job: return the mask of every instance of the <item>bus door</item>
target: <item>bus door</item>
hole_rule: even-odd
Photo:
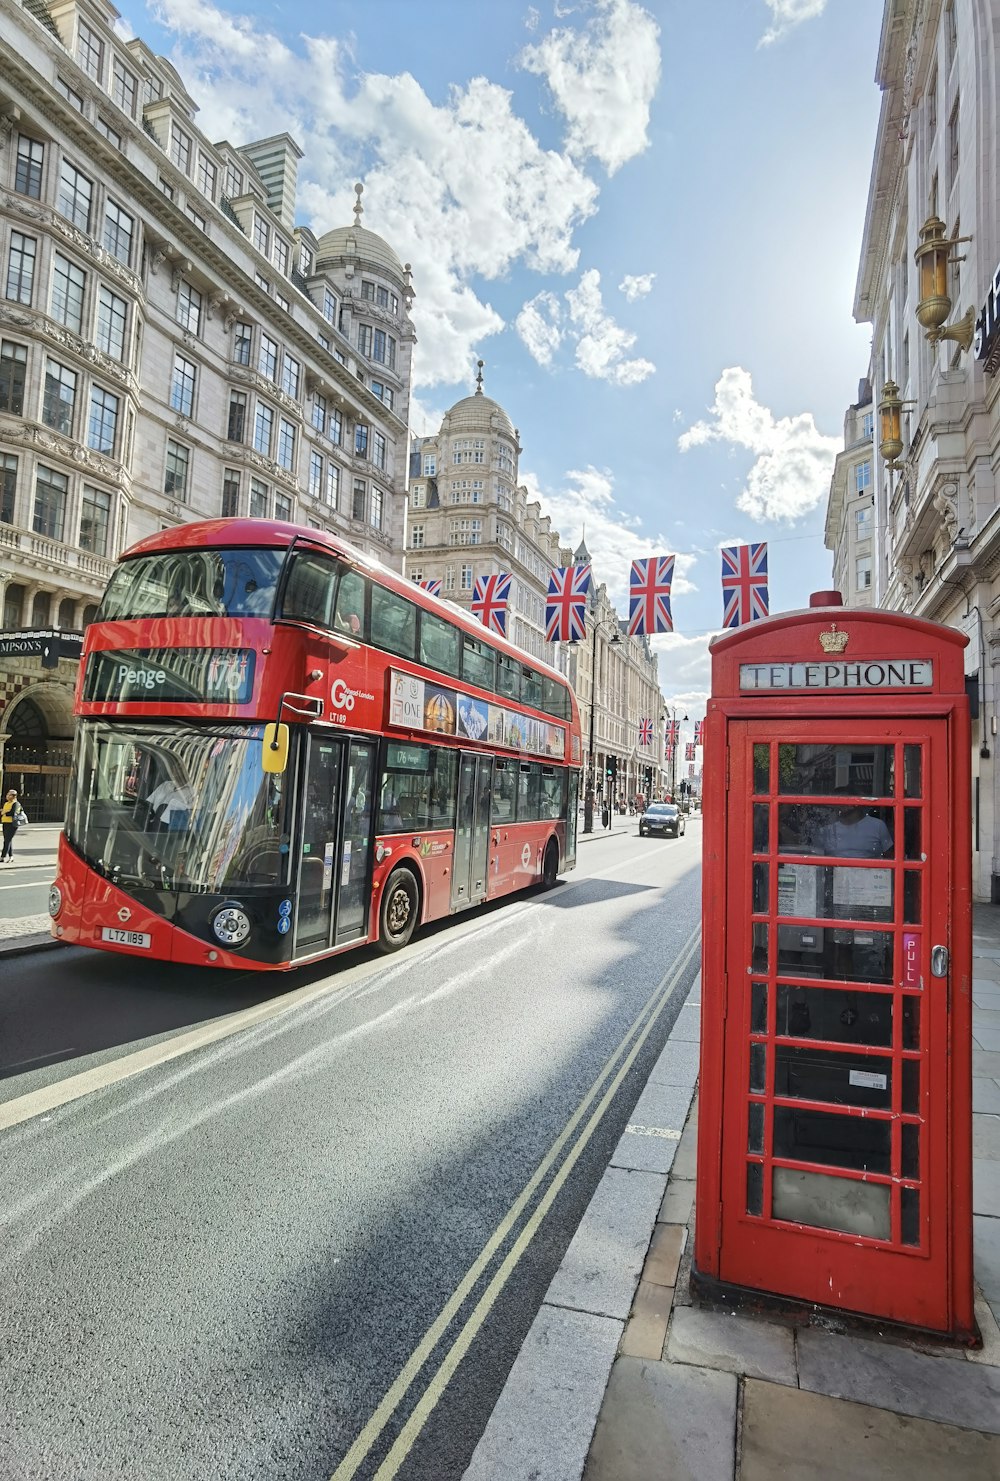
[[[315,731],[307,733],[299,826],[298,901],[293,957],[311,954],[343,942],[366,938],[370,893],[373,745]]]
[[[367,742],[352,740],[349,745],[346,795],[335,939],[338,945],[357,939],[367,939],[371,891],[371,868],[373,825],[375,798],[374,746]]]
[[[493,767],[493,758],[470,753],[462,753],[460,761],[451,904],[452,911],[483,902],[487,895],[488,860]]]

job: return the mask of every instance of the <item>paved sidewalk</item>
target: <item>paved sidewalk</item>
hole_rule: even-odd
[[[29,869],[50,868],[54,878],[56,869],[58,842],[61,830],[58,825],[31,824],[27,828],[19,829],[15,837],[13,863],[3,865],[0,871],[0,882],[9,883],[17,879],[19,874]],[[0,957],[61,945],[50,937],[50,918],[47,912],[29,916],[12,916],[4,913],[5,906],[0,903]],[[7,895],[0,895],[0,902],[6,901]]]
[[[974,1224],[977,1318],[984,1344],[976,1353],[840,1330],[828,1316],[805,1321],[771,1319],[694,1304],[689,1288],[695,1182],[696,1098],[689,1112],[695,1082],[698,1026],[695,988],[636,1107],[631,1123],[547,1293],[470,1466],[464,1481],[727,1481],[995,1481],[1000,1469],[1000,906],[976,906],[974,921]]]

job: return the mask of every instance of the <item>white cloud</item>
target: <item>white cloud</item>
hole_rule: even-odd
[[[655,272],[639,275],[626,275],[619,285],[619,289],[630,303],[650,293],[656,276]]]
[[[522,461],[519,479],[540,503],[543,513],[549,515],[563,545],[575,550],[583,537],[592,558],[594,581],[607,585],[610,597],[623,618],[628,614],[629,576],[632,560],[675,553],[672,597],[676,598],[696,589],[689,574],[698,557],[680,551],[660,533],[645,533],[640,520],[625,513],[616,503],[613,474],[609,471],[592,466],[566,471],[561,488],[543,489],[534,474],[526,470]]]
[[[755,520],[795,520],[817,507],[828,493],[834,459],[841,446],[840,440],[819,433],[811,413],[777,419],[754,399],[750,373],[737,367],[725,369],[716,385],[711,420],[697,422],[677,440],[681,452],[716,440],[748,449],[756,458],[735,504]]]
[[[655,365],[649,360],[624,358],[635,342],[636,335],[616,324],[604,309],[600,289],[600,274],[595,268],[583,274],[577,287],[566,292],[570,318],[578,334],[575,355],[577,366],[589,377],[607,380],[618,385],[631,385],[643,381],[655,372]]]
[[[636,334],[621,327],[604,309],[598,270],[592,269],[583,274],[577,286],[564,293],[566,311],[553,293],[544,291],[524,304],[515,321],[515,327],[527,349],[540,365],[550,367],[557,350],[564,341],[573,343],[576,365],[586,376],[623,386],[637,384],[655,373],[655,364],[642,358],[627,359],[626,355],[636,341]]]
[[[595,156],[611,174],[648,147],[649,109],[660,79],[659,26],[646,9],[630,0],[595,0],[596,13],[585,29],[556,29],[521,54],[521,66],[545,80],[567,124],[566,149],[572,158]]]
[[[772,14],[772,20],[769,28],[761,38],[759,46],[769,45],[782,37],[796,26],[807,20],[816,18],[825,10],[826,0],[764,0]]]
[[[201,106],[198,121],[208,137],[242,143],[272,134],[278,121],[304,149],[299,178],[298,208],[319,234],[352,220],[354,180],[365,181],[363,225],[384,236],[413,268],[416,297],[413,314],[419,340],[414,368],[417,385],[450,384],[471,376],[473,349],[505,327],[503,317],[477,294],[473,282],[504,279],[516,265],[542,273],[570,273],[579,265],[573,233],[596,209],[598,187],[568,154],[544,149],[512,108],[510,92],[480,77],[452,89],[445,103],[433,103],[413,76],[358,72],[349,40],[304,35],[295,51],[254,18],[236,17],[203,0],[159,0],[157,16],[177,37],[170,57]]]
[[[558,299],[552,293],[545,291],[524,304],[515,321],[515,328],[529,352],[540,366],[549,366],[563,338],[563,331],[560,326],[562,312]]]

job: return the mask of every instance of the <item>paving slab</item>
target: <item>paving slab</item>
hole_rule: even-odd
[[[622,1322],[543,1306],[534,1321],[462,1481],[579,1481],[623,1326]]]
[[[700,1039],[700,1006],[687,1004],[681,1010],[670,1032],[670,1041],[675,1042],[682,1041],[698,1043]]]
[[[661,1359],[673,1296],[673,1288],[640,1279],[629,1320],[626,1325],[619,1349],[620,1355],[656,1360]]]
[[[973,1206],[974,1214],[984,1214],[1000,1218],[1000,1162],[988,1158],[973,1156]]]
[[[621,1169],[653,1173],[665,1176],[671,1170],[680,1140],[676,1133],[666,1134],[658,1129],[632,1124],[633,1128],[625,1130],[610,1160],[610,1166]]]
[[[652,1084],[666,1084],[693,1087],[697,1079],[699,1068],[699,1045],[685,1042],[677,1042],[669,1039],[649,1077]],[[987,1068],[980,1072],[1000,1075],[1000,1055],[996,1055],[998,1063],[996,1071]]]
[[[900,1416],[869,1406],[748,1379],[744,1391],[740,1481],[861,1481],[995,1481],[1000,1472],[1000,1437],[950,1425]],[[671,1475],[666,1471],[649,1476]]]
[[[679,1179],[672,1171],[668,1184],[657,1218],[659,1222],[670,1224],[686,1224],[690,1216],[694,1201],[695,1183],[694,1179]]]
[[[686,1226],[657,1224],[653,1231],[643,1269],[643,1280],[673,1289],[676,1283],[679,1263],[684,1250],[687,1234]]]
[[[981,1010],[976,1013],[973,1025],[973,1042],[982,1050],[994,1053],[1000,1052],[1000,1027],[981,1023],[980,1019],[986,1015]]]
[[[680,1142],[674,1162],[672,1171],[674,1176],[684,1179],[691,1180],[695,1179],[696,1173],[697,1149],[697,1126],[689,1124],[686,1128]]]
[[[981,1112],[973,1112],[973,1157],[989,1160],[1000,1160],[1000,1115]]]
[[[983,1112],[993,1114],[1000,1114],[1000,1084],[996,1080],[980,1076],[975,1076],[972,1082],[973,1086],[972,1103],[974,1112]]]
[[[974,1046],[972,1054],[972,1070],[973,1076],[984,1076],[1000,1081],[1000,1052],[992,1052]]]
[[[678,1307],[671,1321],[665,1356],[669,1361],[702,1366],[794,1386],[797,1381],[793,1330],[757,1317],[692,1307]]]
[[[986,1297],[981,1291],[977,1291],[975,1296],[974,1315],[982,1340],[982,1347],[977,1350],[970,1350],[967,1355],[968,1361],[1000,1367],[1000,1325]]]
[[[709,1370],[621,1357],[614,1364],[582,1481],[734,1481],[737,1383],[733,1375]],[[509,1473],[505,1469],[496,1474],[506,1479]]]
[[[659,1129],[668,1129],[677,1133],[678,1139],[688,1117],[693,1091],[688,1087],[649,1083],[642,1092],[629,1119],[629,1124]]]
[[[835,1397],[870,1403],[899,1414],[941,1421],[962,1427],[1000,1434],[1000,1369],[916,1352],[894,1344],[805,1328],[798,1333],[796,1346],[800,1388]]]
[[[986,1215],[974,1214],[973,1219],[974,1243],[974,1266],[976,1279],[989,1300],[1000,1300],[1000,1219]]]
[[[623,1324],[628,1315],[649,1245],[650,1235],[664,1189],[664,1179],[658,1175],[610,1167],[604,1174],[544,1298],[551,1304],[619,1319]]]

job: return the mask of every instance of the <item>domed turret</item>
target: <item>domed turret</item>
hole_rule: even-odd
[[[359,225],[363,209],[361,204],[362,184],[356,184],[355,220],[353,225],[330,230],[317,241],[317,264],[334,266],[353,261],[362,261],[380,269],[403,283],[407,280],[406,270],[394,250],[381,236]]]
[[[477,388],[475,393],[457,402],[445,415],[445,423],[448,433],[453,436],[465,433],[486,433],[493,432],[506,437],[516,444],[517,434],[505,410],[496,402],[483,394],[482,385],[483,381],[482,370],[485,361],[478,361]]]

